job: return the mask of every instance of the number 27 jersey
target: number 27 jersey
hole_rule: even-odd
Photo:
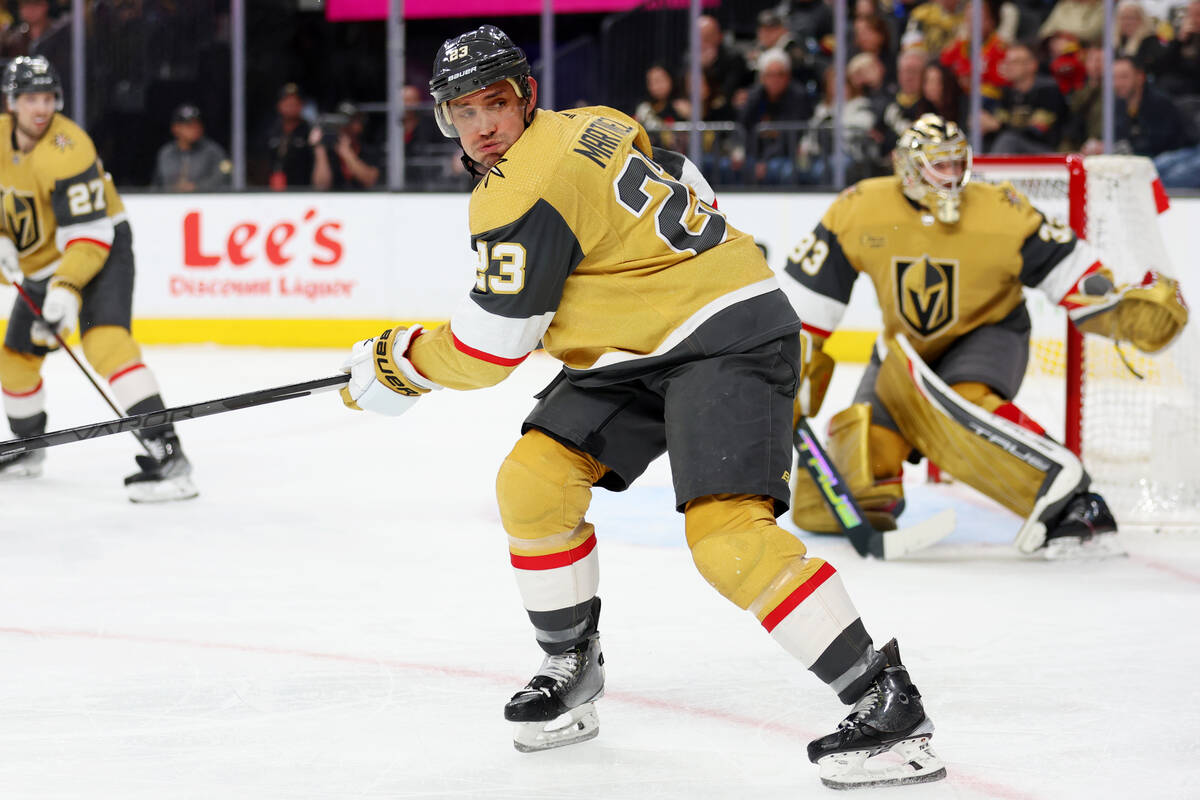
[[[565,365],[569,379],[583,385],[608,383],[682,361],[752,347],[800,328],[799,321],[754,241],[652,159],[648,138],[639,124],[616,110],[599,107],[560,112],[538,111],[528,129],[476,186],[470,204],[471,242],[477,257],[477,283],[448,326],[416,340],[411,353],[415,366],[430,379],[457,389],[497,382],[540,344]]]

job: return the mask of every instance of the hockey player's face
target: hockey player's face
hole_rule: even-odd
[[[470,158],[487,169],[494,167],[525,130],[525,121],[529,101],[519,97],[511,84],[506,79],[495,83],[480,91],[449,101],[449,117],[460,135],[463,148]]]
[[[56,108],[56,95],[51,92],[33,92],[17,95],[14,101],[13,111],[16,117],[17,126],[21,133],[35,139],[40,137],[48,127],[54,115]]]

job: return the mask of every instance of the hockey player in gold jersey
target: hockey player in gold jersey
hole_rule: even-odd
[[[829,452],[875,527],[890,529],[903,508],[902,463],[916,451],[1025,518],[1014,543],[1027,553],[1051,546],[1051,553],[1101,544],[1117,526],[1102,497],[1089,489],[1089,477],[1077,457],[1044,435],[1043,429],[1012,403],[1028,362],[1030,323],[1021,288],[1034,287],[1066,307],[1078,328],[1130,342],[1149,352],[1166,347],[1187,321],[1187,311],[1174,280],[1149,271],[1141,286],[1116,286],[1089,246],[1064,225],[1046,218],[1011,186],[970,182],[971,151],[956,124],[925,114],[901,138],[895,151],[895,176],[863,180],[841,194],[814,229],[799,242],[788,259],[786,288],[815,347],[807,380],[798,395],[797,414],[812,415],[819,409],[834,363],[820,348],[842,317],[859,273],[869,277],[882,310],[884,331],[851,406],[831,418]],[[838,526],[810,484],[796,482],[792,515],[799,528],[836,533]]]
[[[352,377],[342,397],[349,406],[397,415],[431,390],[481,388],[501,381],[540,344],[565,366],[542,393],[497,477],[497,496],[518,586],[545,660],[535,676],[504,708],[521,751],[541,750],[589,739],[599,731],[593,703],[605,688],[600,646],[597,533],[585,517],[593,487],[622,491],[665,451],[670,457],[676,499],[696,568],[722,595],[755,615],[765,630],[855,709],[835,733],[812,742],[808,752],[826,781],[842,787],[936,780],[946,772],[928,746],[932,728],[893,641],[876,650],[836,571],[774,522],[789,504],[792,399],[804,365],[799,321],[751,237],[729,224],[694,165],[679,154],[653,150],[641,125],[615,109],[537,110],[537,85],[522,51],[492,25],[444,42],[430,83],[439,126],[464,149],[464,162],[480,179],[469,202],[471,245],[478,259],[475,287],[448,324],[431,331],[397,327],[355,345],[344,367]],[[864,759],[889,751],[900,756],[891,766],[863,768]]]
[[[4,236],[0,237],[0,269],[6,282],[18,281],[54,331],[48,329],[20,296],[13,305],[0,355],[0,376],[5,412],[15,436],[44,434],[47,418],[41,366],[48,351],[58,346],[55,333],[64,338],[78,327],[86,360],[109,384],[118,404],[131,415],[164,409],[156,382],[130,332],[134,269],[130,227],[111,179],[103,170],[92,142],[84,130],[61,114],[62,94],[59,78],[45,57],[17,57],[6,66],[1,85],[9,113],[0,115],[0,202]],[[141,436],[151,455],[137,455],[140,471],[124,479],[130,499],[138,503],[183,499],[197,495],[189,474],[191,469],[171,424],[149,429]],[[39,449],[0,458],[0,479],[39,476],[46,452]]]

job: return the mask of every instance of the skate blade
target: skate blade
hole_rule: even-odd
[[[189,476],[184,475],[156,481],[141,481],[125,484],[130,501],[136,503],[149,503],[166,502],[190,499],[198,496],[198,491]]]
[[[832,754],[819,759],[820,779],[825,786],[838,790],[924,783],[944,779],[947,774],[944,764],[929,746],[933,725],[923,726],[917,730],[922,731],[921,735],[898,741],[885,750],[869,749]]]
[[[1116,531],[1096,535],[1084,540],[1077,537],[1056,537],[1048,542],[1043,551],[1045,560],[1056,561],[1086,561],[1128,556],[1121,544]]]
[[[527,722],[517,723],[514,736],[514,748],[522,753],[534,752],[561,747],[595,738],[598,734],[598,717],[593,703],[588,702],[566,712],[550,722]]]

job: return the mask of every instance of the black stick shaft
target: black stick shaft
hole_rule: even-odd
[[[824,501],[859,555],[863,556],[874,555],[878,558],[883,559],[882,538],[868,521],[850,491],[848,486],[819,442],[805,418],[801,417],[794,432],[794,445],[799,454],[799,460],[816,484]]]
[[[339,387],[349,381],[348,373],[274,388],[259,390],[229,397],[125,417],[115,420],[0,442],[0,456],[76,442],[124,432],[132,432],[182,420],[191,419],[292,399]]]

